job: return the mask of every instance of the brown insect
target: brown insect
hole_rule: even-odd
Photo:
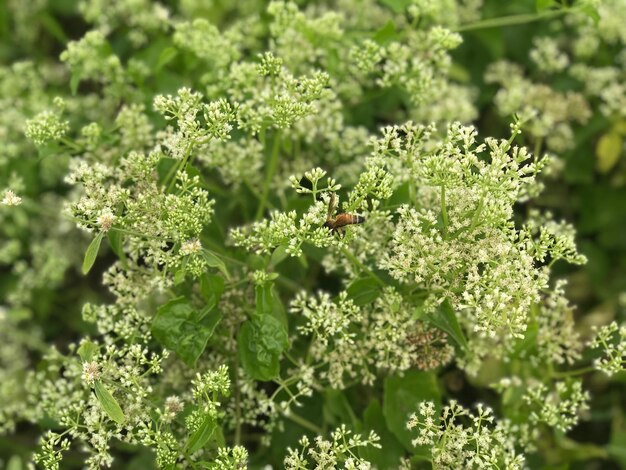
[[[344,234],[343,228],[348,225],[360,224],[365,222],[365,218],[361,216],[347,213],[341,213],[333,217],[336,207],[336,199],[334,193],[331,193],[328,210],[327,219],[323,226],[329,229],[335,234],[339,233]]]

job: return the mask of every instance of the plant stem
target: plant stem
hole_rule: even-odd
[[[554,371],[552,375],[555,378],[566,378],[585,374],[597,370],[591,365],[589,366],[583,367],[579,369],[576,369],[568,371]]]
[[[567,12],[566,8],[561,10],[538,13],[522,14],[506,16],[502,17],[485,19],[459,26],[455,31],[459,32],[508,26],[523,24],[557,17]]]
[[[183,157],[179,163],[173,166],[174,171],[170,170],[170,171],[166,177],[166,182],[169,181],[166,192],[169,194],[175,185],[176,180],[176,176],[180,170],[185,168],[187,164],[190,157],[191,153],[193,147],[191,143],[189,143],[186,149]]]
[[[443,226],[443,236],[444,240],[447,239],[449,221],[447,212],[446,203],[445,185],[441,185],[441,210]]]
[[[318,435],[322,435],[323,433],[322,429],[316,425],[298,415],[291,413],[284,415],[292,421],[298,424],[304,428],[310,430]]]
[[[342,253],[356,266],[362,271],[364,272],[382,286],[386,286],[385,282],[373,272],[366,266],[355,256],[346,248],[342,248]]]
[[[273,147],[270,156],[267,168],[266,177],[264,184],[263,192],[261,198],[257,211],[255,219],[258,220],[262,217],[268,201],[270,186],[278,165],[278,157],[280,149],[281,139],[280,131],[276,131],[274,138]]]
[[[235,362],[234,384],[235,392],[235,410],[236,418],[235,441],[235,445],[240,445],[241,441],[241,404],[239,380],[239,376],[238,372],[239,368],[239,361],[238,354],[235,354],[234,362]]]

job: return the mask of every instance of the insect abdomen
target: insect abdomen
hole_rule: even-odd
[[[365,223],[365,218],[358,215],[350,214],[340,214],[336,217],[334,226],[336,228],[348,225]]]

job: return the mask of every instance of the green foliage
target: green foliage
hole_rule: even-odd
[[[89,245],[85,253],[83,262],[82,269],[83,274],[87,274],[92,268],[95,261],[100,248],[101,243],[104,236],[104,232],[99,232]]]
[[[102,408],[108,416],[118,424],[123,424],[126,418],[118,402],[102,383],[99,381],[94,382],[94,388],[95,394]]]
[[[199,311],[189,304],[184,296],[170,300],[158,309],[152,323],[151,331],[157,341],[165,347],[175,352],[189,367],[194,367],[198,359],[206,347],[207,343],[215,328],[221,319],[221,315],[217,309],[213,310],[211,305]]]
[[[626,115],[626,1],[375,0],[238,2],[111,0],[21,2],[12,0],[0,5],[0,467],[160,469],[315,468],[569,468],[623,465],[626,350],[626,161],[623,157]]]

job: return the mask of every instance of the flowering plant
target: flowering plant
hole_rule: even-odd
[[[626,36],[614,20],[626,14],[625,0],[546,0],[508,5],[492,0],[377,0],[234,2],[119,0],[41,1],[29,6],[12,0],[0,5],[0,104],[0,190],[0,462],[8,468],[308,469],[517,468],[567,467],[579,461],[623,464],[624,419],[606,417],[612,409],[621,418],[620,383],[626,365],[625,276],[623,234],[625,102]],[[524,44],[523,51],[507,50],[511,43]],[[612,254],[620,261],[612,268],[606,260]]]

